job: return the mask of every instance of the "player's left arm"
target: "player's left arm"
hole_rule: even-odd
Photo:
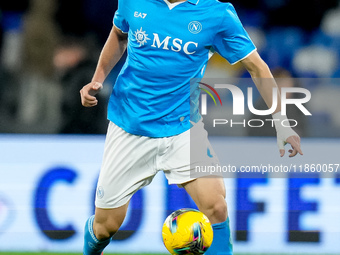
[[[272,107],[272,96],[273,88],[277,86],[272,74],[267,64],[261,58],[257,51],[255,51],[244,59],[240,61],[248,71],[252,78],[262,97],[266,103],[268,107]],[[298,153],[303,155],[301,148],[299,135],[295,131],[289,127],[282,127],[281,122],[288,117],[281,115],[281,99],[279,90],[277,88],[277,107],[272,116],[275,121],[274,122],[277,133],[278,145],[280,152],[280,157],[284,156],[285,152],[284,145],[288,143],[291,144],[292,149],[288,151],[290,152],[290,157],[294,157]]]

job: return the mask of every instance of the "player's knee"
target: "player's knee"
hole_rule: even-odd
[[[227,218],[228,213],[227,212],[227,205],[225,200],[224,199],[220,199],[220,200],[211,201],[211,202],[206,204],[201,210],[204,214],[205,213],[211,222],[211,224],[224,222]]]
[[[227,205],[224,199],[220,201],[216,202],[213,207],[213,213],[215,220],[215,221],[220,222],[224,222],[227,218]]]
[[[119,227],[119,225],[112,222],[111,223],[105,222],[105,224],[94,224],[94,227],[93,225],[95,235],[98,240],[104,240],[110,238],[118,231]]]
[[[125,217],[127,208],[127,204],[119,208],[109,209],[104,209],[96,208],[96,212],[94,221],[93,225],[93,229],[94,233],[98,240],[104,240],[112,237],[118,230],[123,222],[123,221]]]

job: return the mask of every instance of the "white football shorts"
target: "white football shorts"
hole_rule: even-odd
[[[127,203],[131,198],[135,192],[151,183],[152,180],[158,171],[163,171],[169,183],[178,185],[197,179],[190,176],[190,172],[195,166],[208,165],[218,165],[218,160],[208,140],[207,134],[202,121],[198,121],[190,130],[175,136],[160,138],[153,138],[130,134],[110,121],[105,143],[103,160],[97,187],[95,206],[99,208],[117,208]]]

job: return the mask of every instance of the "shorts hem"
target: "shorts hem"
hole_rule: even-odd
[[[125,199],[119,202],[120,203],[116,203],[113,205],[114,204],[109,204],[101,203],[96,201],[95,204],[96,208],[103,209],[113,209],[118,208],[125,205],[129,202],[130,198],[126,199],[128,200]]]
[[[170,180],[168,180],[168,184],[171,185],[175,184],[176,185],[181,185],[183,184],[194,180],[198,178],[195,177],[190,177],[187,179],[182,180],[184,179]]]

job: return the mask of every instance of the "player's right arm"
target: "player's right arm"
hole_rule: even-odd
[[[250,74],[257,88],[269,108],[273,105],[272,98],[273,88],[278,88],[269,68],[256,51],[247,57],[240,61]],[[299,153],[299,154],[303,155],[301,148],[299,135],[291,128],[289,127],[282,126],[282,122],[288,118],[284,115],[281,115],[281,100],[280,93],[277,89],[277,107],[272,116],[275,121],[274,123],[276,128],[279,148],[280,156],[283,157],[285,153],[284,145],[288,143],[292,145],[292,149],[288,151],[290,152],[290,157],[293,157]]]
[[[96,69],[91,82],[83,87],[80,91],[82,105],[86,107],[91,107],[96,106],[98,102],[95,96],[102,88],[102,84],[112,69],[120,59],[124,53],[126,49],[127,45],[127,34],[123,32],[114,25],[103,48],[100,55]]]

